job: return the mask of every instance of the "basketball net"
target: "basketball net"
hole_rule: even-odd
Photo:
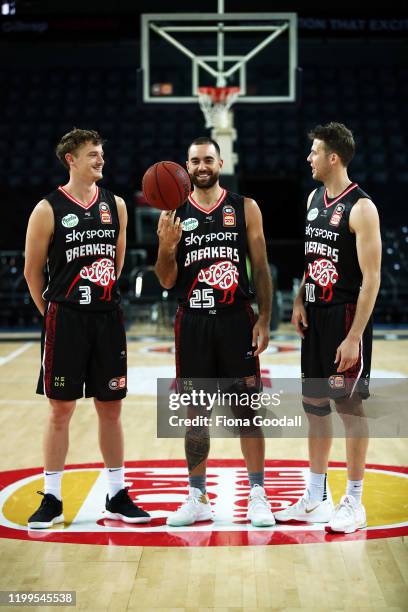
[[[206,122],[206,128],[225,129],[231,127],[230,123],[229,110],[237,98],[240,92],[240,87],[198,87],[198,96],[200,107],[204,115]]]

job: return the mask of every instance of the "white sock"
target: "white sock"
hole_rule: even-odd
[[[309,477],[308,489],[311,501],[315,501],[320,502],[327,498],[326,491],[326,480],[327,476],[324,472],[323,474],[310,472]]]
[[[44,490],[45,494],[51,494],[61,501],[62,500],[61,489],[61,482],[63,474],[63,471],[49,471],[51,472],[44,471]]]
[[[109,499],[113,497],[121,490],[125,488],[124,475],[124,466],[117,468],[103,468],[107,479]]]
[[[362,499],[363,484],[363,480],[347,480],[347,482],[346,495],[351,496],[360,504]]]

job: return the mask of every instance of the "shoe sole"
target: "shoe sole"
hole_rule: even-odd
[[[270,527],[276,525],[276,522],[257,522],[250,520],[252,519],[247,518],[248,521],[250,521],[252,526],[255,527]]]
[[[151,517],[129,517],[122,515],[118,513],[113,513],[109,511],[105,510],[103,518],[107,518],[113,520],[119,520],[127,523],[136,524],[147,523],[151,521]]]
[[[344,530],[336,529],[331,528],[333,527],[328,526],[324,527],[326,532],[337,533],[342,533],[347,534],[354,533],[359,530],[365,529],[367,527],[367,523],[363,524],[365,525],[360,526],[355,529],[342,529]]]
[[[302,518],[289,518],[285,519],[279,518],[275,515],[275,518],[277,522],[283,522],[281,523],[292,522],[300,522],[305,523],[303,522],[310,523],[328,523],[330,520],[330,518],[323,520],[312,519],[308,517]]]
[[[65,523],[64,522],[64,517],[62,514],[57,517],[56,517],[49,522],[29,522],[28,525],[28,529],[46,529],[53,526],[55,524]]]
[[[166,524],[169,526],[175,527],[188,526],[192,525],[198,522],[210,521],[214,521],[214,518],[212,514],[207,517],[204,517],[193,520],[195,521],[187,522],[173,523],[168,520],[170,519],[167,519]]]

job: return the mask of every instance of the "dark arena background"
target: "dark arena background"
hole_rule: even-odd
[[[238,511],[213,531],[206,525],[176,533],[166,530],[165,516],[183,497],[187,484],[182,440],[156,437],[156,379],[174,377],[173,329],[176,306],[174,294],[161,288],[153,271],[158,245],[156,232],[159,212],[147,205],[140,187],[144,173],[155,161],[170,160],[185,165],[187,147],[196,136],[210,135],[195,92],[188,102],[197,75],[197,86],[215,86],[214,79],[182,51],[165,38],[169,33],[197,56],[215,57],[214,32],[174,31],[169,26],[199,23],[200,13],[215,14],[221,5],[226,15],[239,14],[240,34],[226,49],[231,57],[250,53],[268,34],[245,29],[247,25],[268,25],[262,14],[291,14],[293,26],[232,74],[226,86],[240,86],[245,81],[247,101],[237,98],[229,114],[230,170],[219,178],[222,186],[255,199],[261,209],[274,288],[270,346],[261,360],[264,387],[273,389],[274,379],[300,376],[300,342],[290,323],[293,299],[303,274],[305,205],[307,196],[315,187],[307,158],[311,145],[306,133],[316,125],[339,120],[354,132],[357,151],[348,175],[369,194],[379,210],[383,245],[381,286],[374,312],[373,378],[406,379],[408,326],[408,129],[408,10],[405,2],[382,3],[377,9],[363,8],[357,3],[292,2],[224,0],[203,3],[157,0],[19,0],[0,2],[0,420],[3,441],[0,452],[0,484],[1,592],[76,591],[76,607],[85,610],[356,610],[407,610],[408,602],[406,536],[408,532],[407,444],[403,434],[370,442],[365,503],[370,527],[351,536],[327,537],[323,530],[294,527],[279,531],[255,531],[244,525],[238,502],[223,490],[213,494],[227,506],[236,503]],[[147,503],[154,519],[151,529],[122,529],[90,518],[89,509],[102,510],[97,424],[91,400],[80,400],[72,426],[65,491],[72,501],[64,513],[70,520],[66,527],[31,536],[24,527],[42,483],[41,438],[47,415],[47,401],[34,393],[40,362],[41,318],[30,297],[23,272],[25,232],[34,205],[68,178],[55,153],[56,143],[74,127],[97,130],[106,141],[103,185],[125,200],[128,213],[127,250],[120,285],[128,338],[129,392],[123,410],[128,478],[134,497]],[[273,506],[290,488],[296,500],[302,493],[307,472],[307,440],[268,439],[266,480]],[[212,444],[209,468],[214,482],[227,476],[241,485],[245,501],[248,494],[238,440],[217,440]],[[344,440],[334,440],[329,481],[332,495],[339,497],[345,481]],[[152,29],[143,15],[154,16]],[[0,605],[8,602],[0,592]]]

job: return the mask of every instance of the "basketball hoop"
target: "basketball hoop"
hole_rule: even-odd
[[[239,96],[240,91],[239,87],[225,87],[199,87],[197,92],[199,100],[200,107],[205,117],[206,123],[206,128],[212,128],[220,129],[230,127],[229,115],[228,111]]]

